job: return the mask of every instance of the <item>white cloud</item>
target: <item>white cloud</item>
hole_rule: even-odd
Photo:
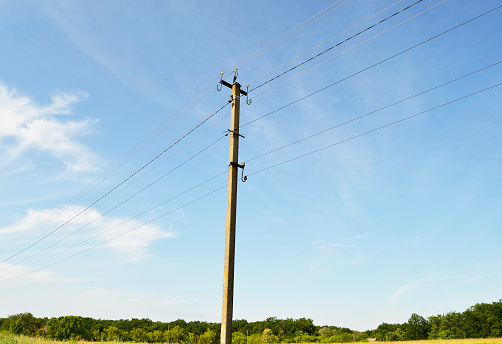
[[[165,97],[166,90],[162,89],[157,83],[154,75],[147,71],[143,65],[136,63],[134,56],[140,52],[127,43],[130,37],[124,37],[118,31],[109,32],[109,25],[101,25],[99,20],[94,17],[98,12],[94,11],[90,15],[83,7],[67,2],[55,2],[45,7],[49,15],[67,36],[70,41],[83,53],[92,59],[118,80],[131,89],[138,92],[143,96],[154,100],[162,104],[166,104]]]
[[[102,246],[106,248],[111,248],[125,255],[132,260],[138,260],[151,255],[148,251],[148,247],[155,241],[162,239],[175,237],[174,233],[170,231],[163,231],[158,227],[148,224],[144,224],[135,220],[131,220],[125,223],[122,223],[128,219],[120,218],[114,218],[106,220],[106,228],[115,228],[112,230],[108,231],[103,234],[103,238],[110,241]]]
[[[94,170],[94,161],[96,157],[90,150],[75,139],[76,136],[87,132],[90,126],[95,122],[87,119],[80,121],[61,120],[57,115],[71,115],[71,106],[86,99],[88,94],[82,91],[71,93],[65,93],[61,92],[51,97],[51,103],[47,105],[37,105],[31,98],[17,94],[16,90],[8,89],[5,85],[0,85],[0,117],[2,121],[0,128],[0,146],[3,152],[0,157],[4,164],[8,164],[34,150],[47,152],[64,163],[67,172],[76,172]]]
[[[390,299],[391,306],[394,311],[397,309],[397,306],[399,299],[406,295],[413,293],[421,289],[424,285],[425,281],[421,280],[419,280],[401,286],[398,288],[396,290],[392,295]]]
[[[80,281],[81,279],[70,278],[66,278],[58,276],[52,271],[42,270],[31,272],[29,267],[25,265],[17,264],[10,264],[5,262],[0,264],[0,285],[6,286],[7,285],[16,285],[25,283],[50,282],[57,282]]]
[[[318,240],[313,242],[313,244],[317,247],[322,250],[335,250],[347,247],[347,245],[345,244],[333,242],[327,242],[323,240]]]
[[[333,265],[350,266],[357,266],[363,264],[366,259],[365,255],[361,254],[356,246],[352,243],[338,242],[332,242],[324,240],[318,240],[313,242],[314,247],[317,247],[319,254],[323,257],[318,261],[323,265],[323,269],[331,269]]]
[[[71,219],[73,220],[53,233],[47,241],[65,239],[57,247],[68,247],[87,239],[86,248],[101,244],[99,248],[112,249],[131,260],[139,260],[151,255],[149,251],[149,245],[158,240],[176,236],[171,230],[164,230],[157,226],[132,219],[123,217],[104,216],[96,209],[91,208],[87,210],[82,206],[75,205],[61,208],[38,210],[29,210],[24,218],[9,226],[0,229],[0,235],[6,235],[10,233],[26,233],[30,231],[37,232],[40,236],[51,231]],[[81,244],[74,249],[78,250]],[[68,236],[73,233],[77,235]]]

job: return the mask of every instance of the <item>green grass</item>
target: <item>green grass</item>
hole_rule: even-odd
[[[28,337],[21,335],[15,335],[8,332],[0,332],[0,344],[40,344],[63,343],[60,341],[56,341],[39,338]],[[84,343],[84,341],[68,341],[65,343],[71,344]],[[93,342],[96,344],[99,342]]]

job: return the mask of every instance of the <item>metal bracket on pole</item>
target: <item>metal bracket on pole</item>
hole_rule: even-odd
[[[224,136],[228,136],[229,133],[234,133],[232,134],[237,135],[243,138],[245,138],[244,136],[233,130],[227,129],[227,134]]]
[[[239,164],[235,162],[230,162],[229,165],[237,167],[242,169],[241,181],[244,182],[248,181],[247,180],[247,176],[244,176],[244,174],[245,162],[244,162],[241,164]]]
[[[221,85],[223,80],[224,73],[222,70],[221,75],[220,84],[219,88],[217,84],[217,87],[216,87],[218,91],[221,91],[222,87]]]
[[[222,79],[219,83],[231,89],[232,89],[232,84],[228,83],[228,82]],[[240,90],[240,94],[244,95],[245,96],[249,95],[248,94],[246,91]]]

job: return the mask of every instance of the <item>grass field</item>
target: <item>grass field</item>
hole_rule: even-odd
[[[14,335],[4,332],[0,332],[0,344],[43,344],[60,343],[77,344],[90,343],[85,341],[69,341],[65,342],[49,340],[37,338],[33,338],[24,336]],[[383,342],[386,344],[502,344],[502,338],[491,338],[489,339],[466,339],[444,340],[411,341],[401,342]],[[99,344],[109,343],[111,342],[92,342],[92,343]]]

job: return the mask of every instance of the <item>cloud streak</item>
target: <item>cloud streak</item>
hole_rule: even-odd
[[[75,173],[95,170],[94,162],[97,157],[88,148],[76,140],[76,136],[87,133],[89,129],[96,121],[87,119],[79,121],[61,120],[59,115],[72,115],[71,108],[73,104],[84,101],[89,95],[82,91],[71,93],[60,92],[53,96],[49,105],[37,105],[30,97],[19,95],[15,89],[10,89],[4,85],[0,85],[0,115],[3,124],[0,128],[0,148],[2,152],[0,156],[4,166],[11,164],[22,157],[30,158],[29,152],[37,151],[46,152],[62,162],[66,166],[66,173]]]
[[[175,237],[174,231],[159,228],[161,227],[124,217],[105,216],[95,208],[84,211],[86,207],[74,205],[68,207],[40,210],[28,210],[26,216],[10,226],[0,228],[0,237],[16,233],[29,238],[35,235],[39,237],[53,230],[54,234],[48,237],[47,241],[55,243],[59,241],[55,247],[58,251],[69,248],[77,244],[79,245],[72,249],[78,251],[84,244],[86,248],[98,245],[99,248],[113,251],[124,256],[129,260],[136,261],[152,255],[148,247],[158,240]],[[57,231],[55,229],[79,213],[82,213]]]

